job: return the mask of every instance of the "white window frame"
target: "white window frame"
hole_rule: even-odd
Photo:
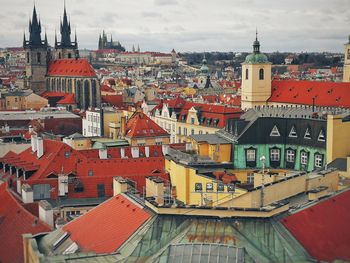
[[[275,124],[272,130],[271,129],[270,136],[273,137],[279,137],[280,135],[280,133],[276,125]]]
[[[256,161],[256,149],[247,149],[246,154],[246,158],[247,162],[251,162]]]
[[[323,130],[320,130],[319,136],[318,137],[318,141],[325,142],[326,140]]]
[[[311,134],[309,130],[309,128],[307,128],[304,135],[304,139],[311,139]]]
[[[295,127],[296,126],[292,126],[291,131],[290,129],[289,137],[292,138],[297,138],[298,137],[297,134]]]
[[[323,163],[323,155],[321,154],[315,154],[315,164],[314,162],[315,167],[319,168],[322,167]]]
[[[308,153],[306,152],[301,152],[300,155],[300,161],[301,165],[307,165],[308,163]]]
[[[270,161],[280,161],[280,149],[274,148],[276,149],[270,149]]]
[[[286,161],[292,163],[296,162],[295,161],[295,151],[290,149],[286,150]]]

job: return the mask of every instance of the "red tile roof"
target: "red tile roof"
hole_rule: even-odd
[[[102,90],[100,91],[107,92],[115,92],[115,90],[109,86],[107,85],[102,85],[100,89]]]
[[[50,76],[69,76],[90,77],[96,77],[95,71],[94,70],[90,64],[86,59],[58,59],[60,60],[55,60],[49,63],[48,71],[47,75]]]
[[[118,107],[122,107],[123,105],[123,96],[121,95],[103,95],[101,96],[102,102],[107,103],[113,106]]]
[[[6,183],[0,184],[0,239],[2,240],[0,248],[0,262],[5,263],[24,263],[22,234],[29,233],[36,234],[38,233],[51,231],[51,228],[46,224],[42,222],[36,217],[24,208],[12,195],[8,190]]]
[[[32,149],[30,148],[18,154],[10,152],[0,159],[0,162],[13,165],[13,166],[27,171],[31,171],[30,175],[25,182],[31,185],[37,183],[50,183],[56,190],[51,194],[54,199],[57,191],[56,183],[57,185],[57,179],[48,177],[53,175],[56,176],[62,172],[66,174],[75,176],[84,183],[84,192],[77,195],[74,193],[74,189],[68,194],[70,198],[89,197],[97,197],[97,184],[102,183],[106,184],[106,196],[111,196],[112,192],[111,188],[112,182],[112,178],[116,176],[121,176],[136,182],[137,191],[141,191],[145,183],[145,177],[152,175],[152,171],[157,170],[163,171],[159,176],[164,179],[168,179],[167,174],[164,172],[164,159],[162,151],[162,147],[157,145],[149,146],[149,157],[146,157],[145,147],[138,147],[139,151],[139,158],[133,158],[131,152],[131,147],[123,147],[125,154],[125,158],[121,158],[121,148],[109,148],[107,151],[108,159],[100,159],[98,150],[77,151],[60,141],[43,140],[44,148],[44,155],[39,159],[32,153]],[[117,171],[114,167],[118,167]]]
[[[64,97],[69,93],[58,92],[47,91],[43,92],[40,96],[45,98],[56,97]]]
[[[57,104],[63,104],[67,105],[66,104],[70,105],[72,104],[76,104],[75,98],[74,94],[67,94],[66,96],[57,102]]]
[[[315,98],[315,106],[330,106],[343,107],[350,108],[350,83],[342,82],[329,82],[307,81],[285,80],[273,80],[272,83],[272,94],[268,102],[288,103],[293,104],[313,105],[313,98]]]
[[[320,261],[324,261],[331,262],[337,259],[342,260],[350,260],[350,230],[349,226],[350,218],[350,212],[349,208],[350,200],[350,190],[349,190],[317,204],[311,207],[305,209],[282,220],[284,225],[304,247],[308,251],[311,256]]]
[[[152,120],[146,115],[142,112],[138,111],[134,113],[134,114],[129,120],[126,125],[126,134],[125,136],[130,138],[139,137],[153,137],[166,136],[170,136],[166,131]]]
[[[63,230],[70,233],[70,239],[76,242],[82,252],[111,253],[115,251],[147,220],[152,216],[145,211],[138,205],[135,204],[123,195],[117,195],[91,210],[86,214],[77,218],[63,227]],[[98,231],[90,231],[94,229]]]

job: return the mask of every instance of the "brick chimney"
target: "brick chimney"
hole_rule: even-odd
[[[124,137],[126,133],[126,116],[122,116],[121,119],[121,124],[120,133],[120,137]]]

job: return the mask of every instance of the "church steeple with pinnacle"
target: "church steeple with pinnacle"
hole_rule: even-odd
[[[260,52],[260,43],[258,39],[258,32],[256,28],[256,38],[253,44],[253,51],[255,54],[259,54]]]
[[[64,2],[64,7],[63,18],[60,22],[60,28],[61,40],[59,43],[57,40],[57,36],[55,36],[55,43],[54,58],[57,59],[64,59],[77,58],[79,53],[78,54],[77,48],[78,50],[78,45],[76,35],[74,43],[71,39],[71,24],[69,20],[68,19],[66,7],[65,3]]]
[[[27,41],[25,32],[23,38],[23,46],[25,50],[26,56],[26,60],[25,67],[26,75],[24,79],[24,87],[32,90],[38,94],[45,91],[45,76],[47,71],[47,67],[49,55],[48,43],[46,33],[43,39],[41,37],[41,23],[38,17],[35,5],[34,5],[32,17],[29,21],[29,38]]]
[[[45,46],[46,42],[41,39],[41,23],[39,19],[38,18],[35,5],[34,6],[33,11],[32,18],[33,19],[29,20],[29,40],[27,41],[24,34],[24,38],[23,45],[25,48],[26,46],[39,47]]]

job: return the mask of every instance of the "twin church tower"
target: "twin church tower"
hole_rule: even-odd
[[[32,18],[29,22],[29,39],[26,39],[26,35],[24,33],[23,45],[26,55],[26,70],[25,87],[33,90],[34,92],[39,93],[46,90],[46,75],[49,62],[58,59],[66,59],[79,58],[78,44],[76,32],[74,41],[71,40],[71,27],[70,22],[67,17],[66,7],[64,7],[63,21],[61,21],[60,26],[61,41],[57,42],[57,35],[55,35],[55,44],[53,49],[49,46],[46,33],[44,39],[42,39],[41,34],[42,29],[40,20],[38,18],[35,6],[34,6]]]

